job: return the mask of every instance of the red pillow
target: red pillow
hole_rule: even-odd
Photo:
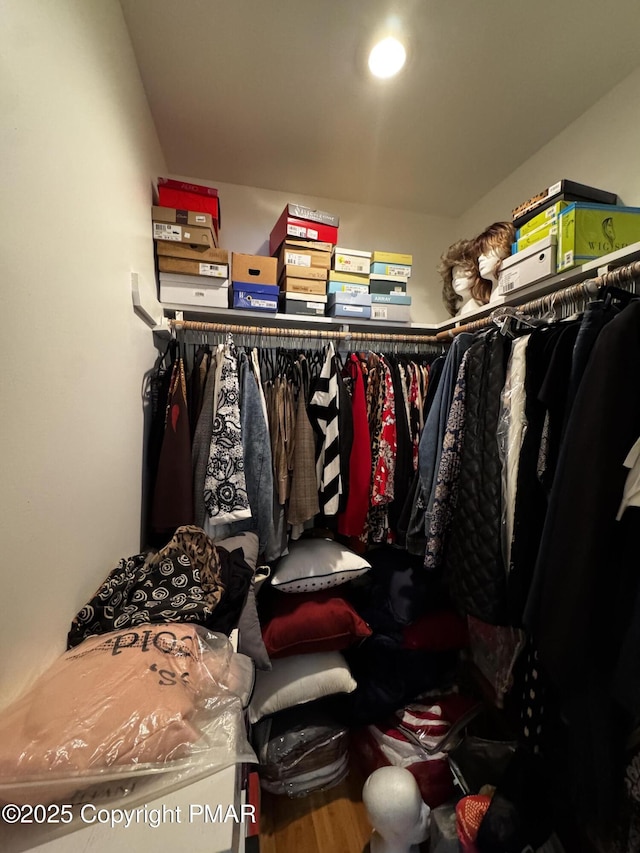
[[[403,629],[403,647],[409,649],[418,649],[430,651],[447,651],[460,649],[468,646],[468,633],[466,621],[455,612],[451,610],[428,613],[415,622]]]
[[[346,600],[329,590],[315,593],[283,594],[278,593],[272,617],[262,630],[264,642],[269,656],[275,658],[317,652],[341,650],[355,642],[371,635],[372,631]]]

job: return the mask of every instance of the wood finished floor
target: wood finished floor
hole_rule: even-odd
[[[329,791],[312,794],[306,798],[293,799],[283,796],[276,796],[262,791],[260,838],[260,853],[362,853],[367,850],[371,830],[362,801],[361,795],[364,779],[356,769],[352,768],[347,778],[339,785]]]

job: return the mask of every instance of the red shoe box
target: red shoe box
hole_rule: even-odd
[[[158,178],[159,206],[164,207],[175,208],[190,211],[209,213],[213,220],[216,231],[220,229],[221,217],[220,207],[217,189],[200,185],[183,182],[165,178]]]
[[[270,234],[270,255],[275,255],[283,242],[288,237],[292,237],[329,243],[335,246],[338,238],[338,228],[330,225],[292,217],[287,206]]]

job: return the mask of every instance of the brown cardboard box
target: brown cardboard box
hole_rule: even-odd
[[[277,285],[277,258],[236,253],[232,253],[232,281],[241,283]]]
[[[157,222],[153,221],[153,238],[157,241],[164,241],[189,244],[202,246],[206,248],[214,248],[216,245],[214,234],[210,229],[185,225]]]
[[[281,287],[285,292],[289,292],[311,294],[317,294],[321,295],[326,294],[327,289],[327,285],[326,281],[297,278],[286,276],[281,280]]]
[[[284,266],[280,275],[280,280],[285,276],[295,278],[321,280],[326,282],[328,277],[328,270],[316,267],[301,266],[289,264]]]
[[[282,271],[285,266],[290,265],[296,266],[296,268],[316,268],[325,270],[329,270],[331,265],[331,253],[322,251],[320,252],[300,248],[285,241],[280,248],[278,255],[278,277],[282,276]],[[307,277],[303,275],[300,277]]]
[[[176,273],[199,276],[206,276],[210,278],[219,278],[220,274],[217,263],[208,262],[170,257],[158,256],[158,264],[160,272],[172,273]]]
[[[188,260],[196,260],[200,262],[208,262],[218,264],[228,264],[228,251],[224,249],[194,245],[171,241],[157,240],[156,244],[158,256],[180,258]]]
[[[152,220],[161,223],[168,223],[192,226],[206,228],[214,232],[215,228],[211,214],[206,213],[156,206],[152,206]]]

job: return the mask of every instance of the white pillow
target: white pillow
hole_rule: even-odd
[[[257,671],[254,692],[249,708],[250,723],[254,724],[263,717],[291,707],[313,701],[322,697],[339,693],[349,693],[354,691],[357,686],[343,657],[339,652],[323,652],[289,657],[272,661],[272,671]]]
[[[274,587],[283,592],[308,592],[317,591],[340,585],[363,574],[371,568],[370,564],[359,555],[335,541],[327,539],[307,539],[291,543],[289,554],[280,560],[271,582]]]

